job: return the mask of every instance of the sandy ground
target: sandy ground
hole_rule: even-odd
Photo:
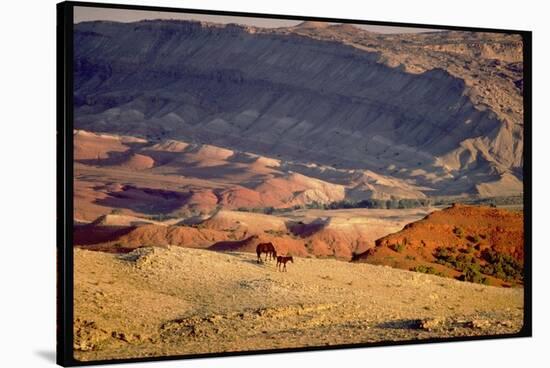
[[[255,255],[248,253],[221,253],[205,250],[169,247],[165,248],[142,248],[125,255],[119,255],[75,249],[75,326],[75,358],[79,360],[107,359],[297,347],[448,337],[513,333],[521,330],[523,314],[523,288],[508,289],[472,284],[434,276],[366,264],[354,264],[337,260],[296,258],[285,273],[277,272],[274,262],[256,264]]]

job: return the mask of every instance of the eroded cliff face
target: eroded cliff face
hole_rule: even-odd
[[[416,68],[407,67],[414,56],[409,55],[404,64],[393,65],[399,53],[381,50],[383,39],[376,35],[376,42],[367,43],[372,34],[357,30],[356,40],[345,35],[355,33],[349,27],[307,28],[268,30],[230,25],[224,26],[186,21],[145,21],[134,23],[92,22],[75,25],[75,127],[81,129],[139,135],[152,139],[172,138],[203,143],[275,157],[296,171],[327,180],[327,167],[337,175],[351,169],[393,177],[402,184],[420,188],[419,196],[469,194],[496,195],[516,194],[522,191],[523,124],[517,102],[521,92],[516,84],[520,66],[513,42],[505,48],[493,45],[466,48],[455,42],[450,46],[430,43],[429,35],[423,35],[413,41],[424,40],[425,48],[410,48],[421,52]],[[482,87],[477,86],[475,79],[454,64],[438,63],[425,56],[425,49],[445,56],[478,64],[485,56],[503,52],[505,56],[496,59],[501,67],[516,71],[502,74],[496,82],[484,83],[491,71],[482,70]],[[509,109],[494,106],[489,98],[481,98],[487,85],[512,102]],[[470,55],[476,47],[486,54]],[[323,170],[310,167],[309,163],[323,165]],[[442,40],[442,33],[432,37]]]

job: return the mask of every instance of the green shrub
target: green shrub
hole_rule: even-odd
[[[435,250],[434,255],[436,258],[436,263],[444,265],[462,272],[462,274],[459,278],[460,280],[480,283],[484,283],[484,279],[481,274],[482,270],[478,261],[471,253],[460,253],[457,256],[454,249],[449,247],[446,248],[440,247]]]
[[[403,252],[406,246],[404,244],[398,243],[394,243],[396,244],[392,244],[388,247],[391,247],[389,248],[399,253]]]
[[[480,271],[479,265],[470,263],[470,264],[465,265],[463,272],[459,279],[463,281],[467,281],[476,283],[487,284],[488,282],[487,278],[482,275]]]
[[[439,263],[443,262],[444,263],[450,262],[454,262],[455,258],[455,249],[451,247],[439,247],[434,250],[433,256],[437,259],[435,260],[441,261],[437,263]]]
[[[462,238],[463,236],[463,231],[460,227],[456,227],[453,229],[453,233],[459,238]]]
[[[439,272],[436,270],[431,266],[430,266],[418,265],[420,266],[416,266],[410,269],[410,271],[418,272],[427,274],[431,274],[439,276],[445,276],[440,272]]]
[[[268,230],[264,230],[265,233],[275,236],[281,237],[285,235],[285,232],[281,230],[276,230],[270,229]]]
[[[265,214],[273,214],[274,210],[275,210],[274,207],[268,207],[264,208],[262,212]]]
[[[482,258],[488,263],[481,268],[481,272],[487,275],[491,275],[504,280],[510,281],[515,280],[519,281],[523,279],[523,266],[515,259],[509,255],[502,254],[490,249],[484,249],[481,254]]]

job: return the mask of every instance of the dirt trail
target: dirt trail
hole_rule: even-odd
[[[277,272],[273,262],[257,265],[253,253],[225,253],[176,247],[162,248],[142,248],[127,254],[119,255],[75,249],[75,358],[79,360],[107,359],[309,346],[461,336],[513,333],[521,330],[523,314],[523,288],[509,289],[478,285],[439,277],[366,264],[356,264],[328,259],[296,258],[285,273]]]

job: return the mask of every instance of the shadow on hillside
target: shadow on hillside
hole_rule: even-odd
[[[277,260],[273,259],[265,261],[264,259],[265,255],[262,255],[262,260],[259,264],[255,253],[245,252],[250,254],[250,258],[248,255],[244,255],[236,251],[222,251],[223,254],[232,256],[239,259],[241,262],[246,263],[257,266],[257,267],[262,268],[268,267],[272,265],[275,266]],[[221,250],[216,250],[211,247],[207,249],[219,252]]]
[[[257,235],[252,235],[242,240],[233,240],[223,241],[217,242],[208,247],[209,250],[229,252],[244,251],[254,251],[256,246],[255,241],[259,239]]]
[[[399,320],[396,320],[384,322],[376,326],[377,328],[388,329],[415,329],[418,327],[419,321],[416,319],[403,319]]]
[[[102,206],[122,209],[126,209],[151,215],[168,214],[184,206],[193,193],[185,192],[180,192],[154,188],[138,187],[131,185],[125,185],[121,191],[111,192],[107,192],[107,197],[95,200],[94,203]]]
[[[136,227],[134,226],[98,226],[91,224],[84,225],[76,225],[73,229],[73,243],[77,245],[91,245],[113,241],[130,232]]]
[[[298,237],[305,238],[311,236],[316,233],[322,230],[329,225],[331,220],[329,216],[326,218],[318,218],[309,223],[305,223],[301,221],[297,222],[293,221],[287,221],[285,225],[290,232],[295,236],[300,236]]]

